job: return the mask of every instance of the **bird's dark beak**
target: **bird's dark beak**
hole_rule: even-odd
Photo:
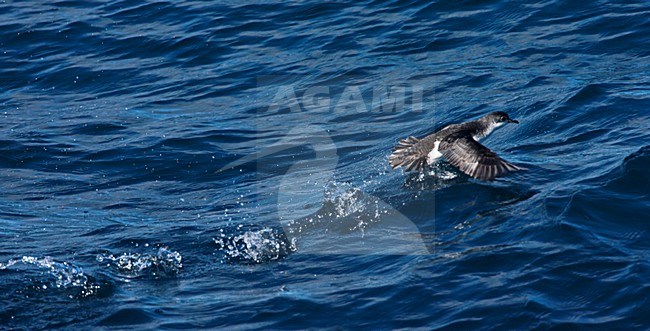
[[[519,121],[517,120],[510,119],[509,118],[508,123],[512,123],[519,124]]]

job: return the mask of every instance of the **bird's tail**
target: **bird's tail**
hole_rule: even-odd
[[[400,140],[397,146],[395,146],[392,153],[389,158],[389,163],[393,169],[404,166],[406,172],[413,170],[417,171],[423,168],[426,164],[426,158],[422,156],[420,152],[415,146],[420,140],[412,136],[405,139]]]

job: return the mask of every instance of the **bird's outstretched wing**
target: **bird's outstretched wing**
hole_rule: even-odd
[[[392,153],[389,158],[389,163],[393,169],[403,166],[406,172],[413,170],[417,171],[425,167],[427,163],[427,156],[434,146],[432,136],[428,136],[422,139],[419,139],[411,136],[405,139],[400,140],[397,146],[395,146]]]
[[[523,169],[504,160],[491,150],[477,142],[469,133],[465,132],[451,135],[442,141],[439,147],[439,151],[448,162],[458,168],[464,173],[477,179],[491,181],[496,177],[506,173]]]

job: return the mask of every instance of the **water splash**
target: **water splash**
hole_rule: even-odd
[[[291,253],[296,251],[295,238],[289,241],[283,232],[269,228],[265,228],[257,230],[250,230],[240,234],[228,235],[222,231],[219,236],[213,239],[217,245],[219,250],[225,254],[224,261],[244,263],[262,263],[280,259]]]
[[[115,268],[122,273],[133,277],[150,276],[156,278],[178,275],[182,268],[182,255],[178,252],[169,250],[167,247],[159,247],[155,254],[123,253],[117,256],[110,254],[100,254],[96,256],[97,261],[101,263],[108,262],[108,266]]]
[[[360,189],[355,187],[347,188],[344,185],[342,190],[340,185],[334,183],[324,192],[324,206],[330,207],[330,210],[334,212],[332,216],[337,217],[345,217],[356,213],[360,213],[365,211],[367,207],[365,203],[363,193]]]
[[[458,171],[448,164],[443,162],[437,162],[420,172],[407,174],[404,185],[405,187],[419,191],[430,191],[442,189],[462,180],[466,177],[458,173]]]
[[[48,276],[46,281],[38,281],[38,289],[42,290],[53,289],[80,289],[78,295],[70,295],[70,297],[84,297],[93,296],[99,294],[103,286],[92,277],[84,273],[83,269],[68,262],[59,262],[48,256],[41,258],[29,256],[23,256],[22,258],[10,260],[6,263],[0,263],[0,270],[22,270],[17,266],[30,267],[36,267],[37,269],[44,270],[44,274]],[[28,268],[27,272],[31,271]]]
[[[329,184],[324,194],[322,207],[315,213],[305,217],[288,222],[285,226],[287,232],[293,235],[299,233],[313,229],[321,229],[325,231],[330,231],[346,233],[360,231],[363,238],[365,229],[370,225],[381,221],[383,217],[391,212],[391,207],[382,203],[380,199],[366,194],[359,188],[350,185],[345,183],[338,183],[334,182]]]

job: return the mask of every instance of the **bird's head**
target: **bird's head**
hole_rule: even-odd
[[[508,114],[504,112],[500,111],[496,111],[489,114],[485,117],[489,123],[491,123],[495,124],[499,126],[506,123],[512,123],[519,124],[519,121],[510,118]]]

